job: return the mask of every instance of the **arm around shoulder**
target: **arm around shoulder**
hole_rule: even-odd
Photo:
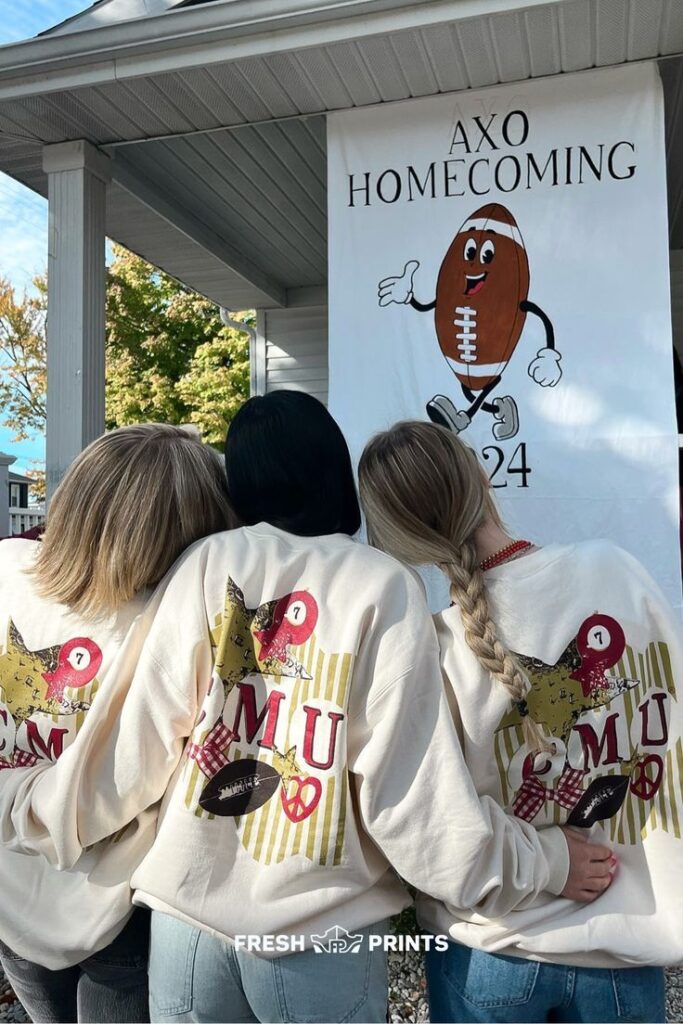
[[[364,706],[358,708],[350,723],[350,770],[355,774],[362,824],[398,873],[418,889],[439,900],[464,909],[477,907],[490,916],[502,916],[544,891],[560,892],[565,884],[569,868],[567,845],[559,828],[540,831],[506,814],[491,798],[478,796],[468,771],[445,696],[435,628],[423,598],[409,601],[409,638],[403,637],[400,660],[392,659],[388,648],[381,664],[365,665],[365,671],[373,671],[375,680]],[[429,856],[425,858],[425,843],[429,843]]]

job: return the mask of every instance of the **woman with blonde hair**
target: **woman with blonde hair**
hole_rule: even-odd
[[[675,699],[683,666],[679,624],[653,581],[631,556],[607,541],[541,546],[508,535],[495,506],[489,484],[473,450],[442,426],[406,421],[370,440],[359,463],[360,493],[372,544],[413,565],[437,565],[449,580],[452,605],[436,617],[445,685],[466,761],[479,796],[492,798],[511,815],[543,832],[557,824],[611,847],[614,882],[604,891],[598,886],[579,903],[545,892],[499,915],[421,897],[418,918],[430,931],[451,935],[448,951],[427,953],[431,1021],[664,1021],[664,966],[683,958],[683,900],[681,893],[683,804],[681,702]]]
[[[158,423],[123,427],[96,439],[74,462],[54,494],[42,542],[13,539],[0,543],[0,770],[0,806],[8,807],[24,778],[45,773],[53,762],[79,762],[98,728],[114,728],[155,610],[149,595],[182,552],[196,540],[226,528],[232,519],[221,458],[185,429]],[[151,846],[155,834],[156,808],[145,808],[120,831],[85,850],[68,871],[58,871],[44,859],[0,848],[0,958],[4,972],[34,1021],[148,1021],[147,969],[149,916],[132,908],[130,877]],[[143,762],[117,766],[116,786],[129,773],[145,771]]]

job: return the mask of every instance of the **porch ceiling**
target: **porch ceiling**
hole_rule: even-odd
[[[214,3],[127,23],[0,48],[0,169],[45,195],[46,181],[41,168],[41,144],[84,138],[106,149],[114,159],[114,181],[108,204],[107,234],[215,300],[234,309],[293,301],[294,289],[322,285],[326,282],[325,112],[335,110],[683,53],[683,2],[677,0],[426,0],[422,4],[400,0],[259,0],[220,0]],[[683,247],[683,76],[679,58],[662,63],[666,100],[672,247]]]

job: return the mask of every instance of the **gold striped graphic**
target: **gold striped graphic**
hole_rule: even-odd
[[[75,704],[81,704],[91,705],[100,687],[100,681],[96,676],[90,683],[84,686],[76,688],[68,686],[64,688],[64,696],[66,700],[71,701]],[[75,712],[76,732],[83,726],[89,707]],[[53,713],[49,716],[54,722],[58,722],[67,716],[67,713]]]
[[[341,771],[321,777],[322,794],[316,809],[302,822],[292,822],[283,810],[281,799],[282,786],[264,805],[253,812],[234,819],[241,843],[256,861],[266,864],[279,863],[292,856],[301,855],[321,865],[340,865],[342,858],[348,789],[345,766]],[[346,712],[354,656],[349,654],[327,653],[319,647],[314,634],[304,645],[288,648],[292,658],[302,666],[310,678],[296,677],[277,680],[278,684],[292,688],[282,709],[288,715],[283,740],[279,739],[282,754],[294,746],[302,737],[294,735],[294,720],[298,709],[308,702],[326,701]],[[185,806],[199,817],[210,817],[199,806],[198,800],[208,780],[195,762],[189,760],[185,772]],[[231,761],[253,755],[233,746],[228,753]],[[272,758],[267,749],[259,751],[259,760],[272,764]],[[211,728],[211,723],[193,741],[201,744]],[[338,729],[338,744],[345,744],[344,722]],[[263,674],[266,681],[275,677]],[[298,750],[297,756],[303,769]]]
[[[663,774],[659,788],[653,799],[642,799],[629,790],[622,806],[616,815],[603,824],[609,831],[611,841],[625,845],[634,845],[658,828],[680,839],[683,833],[683,739],[678,737],[665,752]],[[606,675],[616,678],[638,680],[638,685],[614,698],[609,706],[623,711],[624,723],[623,732],[629,735],[639,707],[651,690],[666,690],[676,701],[676,690],[668,647],[662,642],[651,642],[644,653],[637,653],[628,645],[621,660]],[[495,733],[494,752],[500,780],[502,804],[510,809],[514,798],[508,779],[508,769],[515,753],[521,748],[523,741],[521,727],[515,726]],[[549,816],[554,824],[561,824],[570,814],[553,801],[551,805],[546,804],[535,820],[535,824],[549,824]],[[621,765],[602,768],[601,775],[614,776],[623,773]]]
[[[632,846],[658,828],[681,839],[681,824],[683,820],[683,795],[682,788],[683,755],[682,742],[680,736],[666,754],[662,779],[658,791],[652,800],[645,800],[635,795],[630,788],[621,809],[610,822],[610,835],[615,842]],[[666,691],[676,700],[676,691],[668,648],[663,642],[653,643],[636,659],[632,648],[627,647],[622,659],[607,675],[639,679],[639,685],[626,692],[619,698],[623,703],[624,713],[629,731],[639,706],[653,688]],[[616,774],[619,768],[609,770],[607,774]]]
[[[81,687],[64,687],[64,699],[77,704],[84,704],[88,706],[71,714],[67,712],[57,712],[39,715],[43,719],[47,718],[56,724],[70,722],[75,722],[75,732],[69,731],[65,736],[64,750],[74,741],[78,733],[85,723],[86,717],[94,698],[100,687],[100,680],[96,677],[88,684]]]

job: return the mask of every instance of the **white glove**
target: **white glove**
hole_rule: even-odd
[[[561,354],[553,348],[545,347],[538,351],[536,358],[531,362],[528,368],[528,374],[536,383],[543,387],[554,387],[562,377],[562,370],[560,366]]]
[[[404,304],[409,302],[413,294],[413,277],[419,266],[419,261],[411,260],[406,263],[402,275],[389,277],[380,281],[378,288],[379,306],[385,306],[391,303]]]

